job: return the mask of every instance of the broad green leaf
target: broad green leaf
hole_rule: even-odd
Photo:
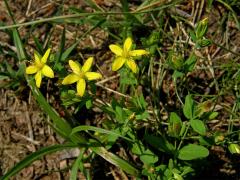
[[[175,180],[183,180],[183,178],[180,174],[180,172],[175,172],[179,170],[176,169],[174,169],[172,170],[173,174]]]
[[[237,144],[232,143],[232,144],[229,145],[228,148],[231,154],[240,154],[240,146]]]
[[[66,144],[62,145],[54,145],[49,147],[45,147],[35,152],[34,152],[26,157],[18,163],[4,175],[5,176],[0,177],[0,180],[5,180],[13,176],[36,160],[44,156],[45,155],[58,151],[63,150],[69,148],[74,148],[78,146],[79,145],[73,144]]]
[[[135,155],[139,155],[143,154],[144,148],[143,144],[138,142],[133,144],[131,149],[132,153],[137,154]]]
[[[214,145],[215,144],[214,139],[215,138],[211,137],[210,137],[203,136],[199,137],[199,144],[205,146],[209,147]]]
[[[157,162],[158,160],[158,156],[156,156],[153,152],[148,149],[147,150],[143,152],[144,153],[140,155],[140,160],[145,164],[153,164]]]
[[[146,142],[148,143],[152,146],[160,151],[167,152],[165,153],[173,154],[175,150],[174,146],[166,140],[167,139],[161,136],[155,136],[147,134],[144,135],[144,140],[148,141]]]
[[[194,172],[194,169],[188,166],[184,166],[183,168],[183,172],[180,174],[183,176],[189,173]]]
[[[182,160],[192,160],[196,159],[203,158],[207,157],[209,154],[209,153],[208,149],[202,146],[195,144],[189,144],[185,146],[179,150],[178,158]]]
[[[183,108],[183,112],[186,118],[191,119],[193,119],[194,113],[194,102],[191,95],[189,94],[188,94],[185,99],[185,103]]]
[[[201,135],[205,135],[206,133],[206,128],[204,123],[202,122],[204,121],[198,120],[190,120],[190,124],[194,131],[200,134]]]

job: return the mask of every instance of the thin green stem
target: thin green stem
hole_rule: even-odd
[[[188,123],[185,131],[183,136],[182,137],[177,149],[178,151],[180,149],[183,142],[186,136],[190,126],[190,123]]]
[[[176,79],[174,77],[174,83],[175,89],[174,87],[176,95],[183,107],[184,104],[180,97],[178,92],[177,87]]]
[[[15,24],[13,25],[4,26],[0,27],[0,30],[15,28],[17,28],[19,27],[33,25],[46,22],[50,22],[59,20],[75,18],[90,16],[99,15],[105,16],[110,15],[119,15],[136,14],[144,14],[152,12],[161,10],[169,7],[172,6],[178,2],[182,1],[180,0],[176,1],[174,1],[174,2],[163,5],[164,6],[156,7],[156,8],[144,11],[138,10],[130,12],[100,12],[82,13],[74,14],[59,16],[52,17],[36,20],[28,22]]]

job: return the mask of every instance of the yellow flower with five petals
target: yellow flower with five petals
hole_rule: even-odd
[[[50,53],[51,49],[49,48],[42,57],[37,54],[39,53],[34,52],[34,56],[35,60],[31,65],[26,68],[26,74],[36,74],[35,77],[36,85],[39,89],[41,84],[42,78],[43,76],[50,77],[48,78],[52,78],[54,77],[54,73],[52,69],[47,65],[46,64],[48,58]]]
[[[63,85],[71,84],[77,82],[77,95],[81,96],[81,98],[84,94],[86,87],[86,80],[90,80],[89,81],[98,79],[102,78],[102,75],[100,73],[94,72],[89,72],[93,62],[93,57],[89,57],[91,58],[88,58],[82,67],[76,62],[72,60],[69,60],[69,65],[73,72],[67,76],[66,76],[62,82]]]
[[[115,71],[119,70],[124,64],[128,67],[135,73],[137,72],[137,65],[134,60],[134,58],[140,56],[144,55],[149,54],[149,52],[145,50],[141,49],[137,50],[131,50],[132,46],[132,40],[129,36],[124,42],[123,47],[122,49],[120,46],[113,44],[112,43],[109,47],[112,52],[116,55],[116,57],[112,65],[112,70]]]

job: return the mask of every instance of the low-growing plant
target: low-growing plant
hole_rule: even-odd
[[[98,91],[110,90],[102,83],[111,81],[111,77],[107,77],[101,71],[97,72],[93,57],[86,56],[87,61],[81,61],[73,51],[79,51],[76,47],[80,41],[80,38],[65,50],[65,30],[64,28],[58,50],[53,50],[50,42],[44,47],[38,39],[34,37],[35,46],[34,55],[28,52],[16,27],[22,24],[17,24],[7,28],[11,33],[17,52],[11,52],[11,56],[18,60],[18,68],[14,70],[6,60],[1,66],[1,80],[5,79],[8,84],[3,86],[17,86],[26,82],[39,105],[51,120],[50,124],[53,129],[66,140],[66,143],[43,148],[29,155],[18,163],[0,179],[6,179],[10,178],[37,159],[47,154],[62,150],[76,147],[80,149],[80,154],[71,166],[71,179],[77,179],[77,172],[81,171],[87,179],[91,179],[92,173],[83,166],[85,162],[92,162],[96,154],[102,157],[107,161],[134,177],[152,179],[175,179],[179,180],[193,177],[207,159],[213,146],[220,145],[233,154],[240,154],[239,139],[239,131],[234,131],[232,121],[229,126],[229,130],[226,134],[217,132],[211,130],[209,123],[219,115],[216,109],[217,96],[206,96],[195,93],[188,84],[189,80],[189,74],[193,73],[200,59],[198,52],[212,45],[212,40],[206,37],[208,26],[208,18],[202,19],[187,31],[189,39],[193,45],[190,50],[184,47],[180,50],[177,43],[162,56],[161,46],[163,42],[163,22],[157,25],[160,30],[156,29],[139,37],[133,33],[135,29],[147,26],[143,23],[157,22],[155,18],[163,14],[154,14],[162,8],[173,7],[176,2],[172,2],[163,7],[155,7],[155,2],[148,4],[144,2],[139,6],[138,11],[130,11],[127,1],[122,0],[123,13],[105,12],[93,1],[87,1],[96,12],[90,13],[79,12],[76,8],[70,9],[76,13],[69,17],[63,17],[59,20],[77,21],[74,17],[86,16],[76,23],[83,24],[87,22],[94,25],[92,30],[97,27],[105,28],[111,36],[109,41],[114,42],[107,45],[112,53],[111,67],[119,81],[114,82],[117,86],[115,91],[110,89],[115,96],[107,97],[107,99],[102,98],[98,95]],[[60,116],[47,100],[42,90],[46,84],[48,79],[57,93],[68,116]],[[80,122],[82,111],[85,108],[90,111],[96,108],[105,116],[100,126],[95,126],[93,121],[91,126]],[[173,83],[173,93],[174,109],[168,106],[163,99],[167,95],[162,92],[163,80],[166,73],[170,74],[168,81]],[[119,15],[123,15],[118,25],[119,35],[111,29],[111,25]],[[122,147],[128,156],[119,157],[114,149]],[[57,16],[47,20],[57,23]],[[29,24],[33,25],[42,21],[36,21]],[[238,101],[235,108],[239,107]],[[72,86],[75,82],[77,87]],[[166,60],[162,61],[163,56]]]

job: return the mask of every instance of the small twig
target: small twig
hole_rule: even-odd
[[[28,6],[27,7],[26,16],[28,16],[32,3],[32,0],[29,0]]]
[[[16,132],[11,132],[13,135],[19,137],[28,141],[35,145],[39,145],[41,143],[38,141],[36,141],[28,137]]]
[[[102,84],[116,78],[120,76],[120,74],[119,74],[109,77],[97,82],[96,84]]]
[[[121,93],[117,91],[111,89],[102,85],[103,84],[95,84],[98,86],[102,88],[107,90],[108,91],[112,92],[116,94],[124,97],[127,98],[131,99],[132,97]]]

